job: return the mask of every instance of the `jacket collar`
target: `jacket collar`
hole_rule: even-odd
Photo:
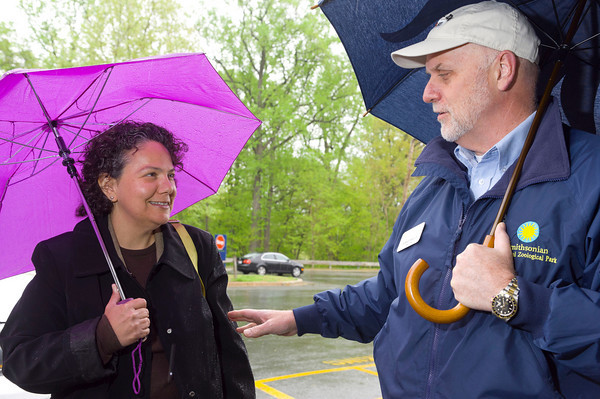
[[[159,264],[172,268],[187,278],[193,279],[196,272],[192,263],[180,238],[174,227],[168,223],[160,227],[162,234],[164,249],[162,255],[158,261]],[[85,238],[86,242],[93,243],[96,252],[85,253],[75,273],[77,277],[83,277],[91,275],[107,273],[109,270],[106,260],[102,254],[100,246],[98,243],[90,221],[86,218],[78,223],[75,227],[73,231],[78,237]],[[115,248],[109,229],[107,216],[100,216],[95,219],[111,260],[115,269],[121,269],[126,272],[124,265]]]
[[[570,164],[568,151],[565,141],[565,137],[557,101],[553,99],[543,117],[534,141],[526,158],[516,190],[519,190],[529,185],[541,182],[567,179],[570,175]],[[415,163],[416,169],[412,176],[423,176],[427,175],[441,177],[460,188],[466,190],[465,196],[468,196],[468,185],[466,169],[454,156],[455,143],[448,143],[440,136],[432,140],[425,148]],[[516,161],[505,173],[495,186],[482,197],[488,197],[503,196],[515,168]]]

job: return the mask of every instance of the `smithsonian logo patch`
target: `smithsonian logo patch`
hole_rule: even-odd
[[[518,238],[523,242],[530,243],[536,240],[539,236],[539,225],[535,222],[529,221],[524,223],[518,228],[517,233]]]
[[[533,242],[540,236],[540,226],[535,222],[529,221],[520,225],[517,230],[517,237],[523,243],[512,244],[511,247],[514,258],[526,258],[533,261],[538,261],[552,263],[557,263],[557,258],[550,255],[549,250],[538,245],[532,244],[535,246],[525,245]]]

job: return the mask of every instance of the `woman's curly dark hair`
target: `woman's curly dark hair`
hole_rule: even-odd
[[[126,121],[112,127],[94,137],[86,144],[83,163],[81,187],[92,213],[96,216],[109,214],[113,208],[113,204],[103,193],[98,182],[98,178],[105,173],[116,179],[120,177],[127,161],[126,154],[129,150],[136,149],[144,142],[155,141],[163,145],[169,152],[174,167],[179,171],[182,167],[182,158],[189,148],[185,143],[178,139],[168,130],[152,123],[142,123]],[[85,207],[81,203],[76,212],[77,216],[86,216]]]

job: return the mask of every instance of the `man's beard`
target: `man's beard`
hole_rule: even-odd
[[[469,89],[469,92],[464,95],[462,100],[457,104],[451,105],[447,105],[443,111],[448,113],[449,118],[441,124],[441,134],[444,139],[449,142],[454,142],[473,129],[484,109],[486,109],[491,101],[490,95],[490,91],[488,87],[486,70],[480,69],[474,82]],[[435,111],[440,113],[440,110]]]

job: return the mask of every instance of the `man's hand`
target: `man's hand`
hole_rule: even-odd
[[[228,313],[229,319],[233,321],[244,321],[249,323],[236,329],[238,333],[242,333],[247,337],[256,338],[270,334],[274,334],[284,336],[291,336],[297,334],[297,328],[295,319],[292,310],[264,310],[244,309],[242,310],[232,311]]]
[[[150,320],[146,300],[142,298],[138,298],[129,300],[120,304],[118,303],[121,299],[115,284],[112,284],[112,295],[108,303],[105,308],[105,314],[121,345],[124,347],[134,343],[140,339],[147,337],[150,331]]]
[[[478,244],[469,244],[463,253],[457,256],[451,283],[455,298],[461,303],[469,308],[478,310],[491,311],[491,301],[501,290],[507,286],[515,274],[512,252],[509,238],[506,231],[505,223],[499,223],[495,231],[495,247],[491,248]]]

